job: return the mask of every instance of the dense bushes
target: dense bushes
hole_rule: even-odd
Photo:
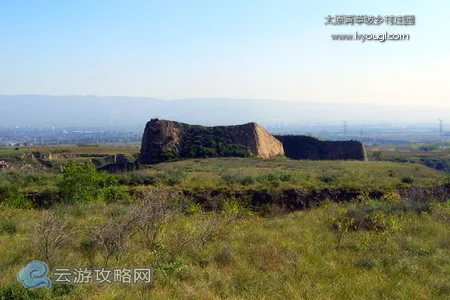
[[[355,191],[387,191],[415,186],[423,186],[424,180],[437,185],[445,183],[438,181],[439,177],[432,173],[433,179],[426,176],[432,170],[419,166],[400,167],[382,163],[377,163],[376,175],[360,169],[360,163],[349,162],[343,167],[340,162],[306,162],[299,163],[292,161],[273,162],[269,160],[245,159],[212,159],[213,164],[206,160],[188,160],[184,162],[165,164],[142,169],[138,171],[109,174],[99,171],[91,163],[69,162],[62,170],[62,174],[44,173],[26,173],[18,171],[0,171],[0,201],[16,208],[29,208],[33,207],[48,208],[54,203],[61,202],[71,203],[97,201],[113,202],[127,200],[137,190],[145,189],[144,187],[132,188],[130,186],[151,185],[175,186],[188,191],[203,188],[213,191],[220,189],[245,189],[261,191],[268,190],[305,189],[306,193],[323,188],[334,189],[339,196],[346,193],[351,194]],[[327,192],[319,192],[321,198],[328,197]],[[349,171],[347,165],[356,167]],[[311,197],[317,197],[312,192]]]
[[[108,203],[120,201],[124,201],[129,200],[130,196],[126,188],[122,186],[114,186],[112,185],[102,189],[102,197],[104,201]]]
[[[40,188],[53,185],[60,178],[57,174],[38,172],[29,173],[20,171],[2,171],[0,174],[0,201],[14,194],[20,189],[34,187],[38,187]]]
[[[160,183],[172,186],[181,183],[185,177],[185,173],[180,170],[171,170],[155,173],[157,174],[151,174],[147,171],[143,170],[142,171],[138,171],[120,174],[116,175],[117,180],[119,184],[130,185],[134,186],[139,185],[155,185]]]
[[[112,202],[126,200],[130,197],[127,186],[164,184],[170,186],[176,185],[181,183],[185,177],[185,173],[180,170],[168,170],[162,171],[152,174],[145,170],[116,174],[109,174],[103,171],[98,171],[91,162],[84,163],[75,161],[69,161],[62,169],[62,174],[35,173],[27,174],[16,171],[6,172],[0,172],[0,203],[4,203],[11,207],[27,209],[32,208],[48,208],[53,204],[58,202],[73,203],[85,203],[93,201],[99,201]]]
[[[38,200],[35,204],[34,195],[39,194],[46,197],[49,196],[50,190],[54,189],[54,185],[60,178],[57,174],[45,173],[42,172],[28,173],[20,171],[8,171],[4,172],[0,172],[0,203],[5,203],[16,208],[29,208],[39,206]],[[52,201],[55,200],[51,197],[47,197]]]
[[[396,225],[399,217],[403,214],[411,212],[415,214],[427,213],[431,212],[432,205],[428,199],[409,199],[395,192],[391,192],[384,195],[380,201],[363,201],[360,203],[351,204],[344,208],[339,209],[336,216],[331,218],[332,222],[331,227],[334,232],[338,235],[338,245],[343,233],[351,231],[376,231],[381,232],[390,231],[397,231]]]
[[[226,173],[221,176],[221,180],[224,184],[229,185],[239,184],[244,185],[248,185],[248,183],[253,182],[254,182],[254,178],[250,175],[242,175],[235,173]]]
[[[127,185],[152,185],[156,183],[157,179],[155,175],[151,174],[144,170],[143,171],[139,171],[124,173],[116,175],[118,180],[119,185],[120,184]]]
[[[33,208],[33,203],[22,194],[16,194],[7,198],[5,202],[7,205],[14,208],[29,209]]]
[[[117,180],[115,176],[102,172],[97,172],[96,168],[91,162],[87,163],[79,163],[71,160],[63,169],[63,178],[59,185],[60,190],[63,200],[69,203],[83,202],[87,202],[98,199],[102,195],[103,189],[113,186]]]
[[[221,131],[221,128],[202,128],[197,131],[186,134],[183,139],[182,148],[180,153],[180,157],[187,158],[196,158],[221,157],[250,157],[251,155],[250,151],[245,146],[231,143],[227,140],[225,132]]]

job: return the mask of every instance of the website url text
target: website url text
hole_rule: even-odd
[[[377,41],[382,42],[389,41],[410,40],[410,35],[408,34],[391,34],[387,32],[375,34],[360,34],[357,32],[353,33],[355,34],[332,34],[331,36],[332,40],[347,41],[352,41],[354,40],[363,42],[368,41]]]

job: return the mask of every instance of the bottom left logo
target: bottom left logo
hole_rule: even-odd
[[[47,277],[48,269],[49,271],[47,264],[41,261],[34,260],[28,264],[18,272],[17,278],[22,284],[26,288],[30,288],[30,289],[42,287],[51,288],[51,280]]]

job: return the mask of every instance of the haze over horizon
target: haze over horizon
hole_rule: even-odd
[[[170,100],[142,97],[101,97],[92,95],[84,96],[12,95],[0,95],[0,106],[2,110],[2,118],[0,118],[0,127],[25,126],[31,125],[49,127],[53,125],[60,127],[98,127],[114,129],[134,128],[140,130],[150,118],[157,118],[203,125],[229,125],[255,122],[268,126],[284,125],[297,126],[308,126],[316,124],[329,125],[341,124],[344,119],[353,125],[358,124],[363,125],[386,124],[399,125],[436,124],[438,118],[450,120],[450,111],[435,106],[429,107],[407,107],[378,104],[325,103],[310,101],[279,101],[263,99],[229,99],[225,98],[205,99],[199,98]]]
[[[373,1],[281,1],[215,1],[198,0],[181,3],[177,1],[95,1],[82,0],[75,2],[39,1],[8,1],[0,4],[0,95],[88,95],[146,97],[161,99],[211,98],[264,99],[311,102],[412,107],[431,106],[450,107],[450,41],[444,38],[448,27],[446,13],[450,7],[450,3],[436,2],[425,3],[417,0],[400,3],[383,0],[373,5]],[[417,21],[415,26],[368,25],[348,26],[324,25],[326,15],[415,15]],[[412,38],[408,41],[364,42],[331,40],[331,34],[356,32],[363,33],[408,33]]]

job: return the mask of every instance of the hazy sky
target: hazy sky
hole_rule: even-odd
[[[450,105],[450,20],[448,14],[450,4],[448,0],[425,1],[359,0],[350,1],[250,0],[202,0],[121,1],[107,0],[46,1],[40,0],[0,0],[0,94],[49,94],[54,95],[83,94],[130,96],[146,96],[166,99],[204,97],[261,98],[269,99],[398,104],[403,105]],[[405,15],[416,15],[416,26],[337,26],[323,25],[328,14]],[[336,33],[364,33],[410,33],[410,41],[365,42],[353,41],[332,41],[330,35]]]

